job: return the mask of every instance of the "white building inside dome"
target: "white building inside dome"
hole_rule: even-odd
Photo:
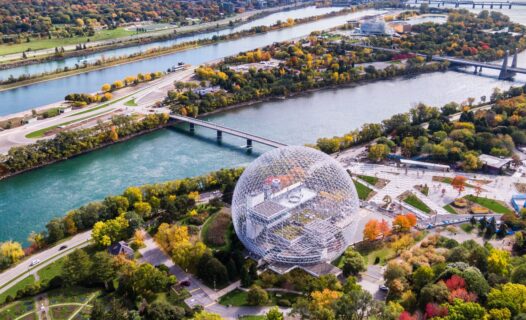
[[[334,159],[314,149],[303,147],[283,147],[266,153],[256,160],[245,170],[235,189],[232,210],[235,230],[239,238],[250,252],[277,269],[286,270],[296,267],[307,267],[330,262],[338,257],[348,246],[344,234],[352,221],[352,214],[357,210],[359,201],[352,181],[345,170]]]

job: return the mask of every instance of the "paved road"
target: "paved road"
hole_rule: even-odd
[[[246,12],[230,17],[215,21],[203,23],[195,25],[176,27],[175,26],[161,30],[122,37],[121,38],[96,41],[85,43],[87,48],[92,48],[130,41],[143,38],[149,38],[173,33],[175,31],[179,34],[184,34],[202,31],[213,28],[217,26],[223,27],[227,25],[232,21],[242,20],[244,23],[248,19],[256,14],[267,12],[277,12],[287,8],[295,7],[297,5],[287,5],[287,6],[268,8]],[[48,48],[39,50],[26,52],[26,56],[30,58],[42,56],[51,55],[55,53],[55,48]],[[0,55],[0,62],[16,60],[22,59],[23,52],[4,55]],[[62,46],[66,52],[76,50],[76,44],[72,45]]]
[[[156,101],[161,101],[173,87],[173,82],[187,79],[193,75],[195,67],[191,66],[184,70],[170,73],[156,80],[136,86],[124,88],[113,93],[114,97],[111,101],[118,101],[105,107],[89,113],[85,111],[97,108],[107,102],[94,105],[84,109],[67,113],[51,118],[41,120],[15,128],[0,132],[0,153],[6,154],[11,147],[34,143],[36,139],[26,138],[26,135],[37,130],[59,125],[68,122],[78,120],[77,124],[81,122],[88,121],[87,117],[92,116],[94,125],[100,117],[108,118],[115,114],[125,114],[134,112],[143,113],[149,113],[149,107],[153,105]],[[124,104],[131,99],[135,99],[138,106],[134,107],[125,106]],[[47,107],[57,107],[66,105],[63,101]],[[12,118],[13,114],[8,116],[0,117],[0,120],[5,119]],[[31,114],[30,110],[23,113],[26,114]],[[51,136],[45,138],[51,138]]]
[[[85,246],[89,243],[88,241],[91,237],[91,230],[76,235],[69,239],[39,253],[33,255],[11,268],[1,273],[0,274],[0,294],[18,282],[16,280],[6,285],[10,281],[20,276],[20,281],[25,277],[23,276],[35,273],[52,262],[70,253],[75,248],[79,248]],[[30,266],[31,261],[38,259],[42,262],[33,267]],[[61,250],[58,249],[66,244],[67,249]]]

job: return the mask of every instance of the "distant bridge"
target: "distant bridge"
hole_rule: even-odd
[[[246,139],[247,144],[246,147],[251,149],[253,142],[256,142],[265,145],[277,148],[286,146],[287,145],[270,139],[248,133],[238,130],[226,127],[218,124],[193,118],[179,115],[170,115],[170,119],[180,122],[188,123],[191,133],[195,130],[195,125],[215,130],[216,130],[217,134],[217,139],[221,141],[223,133],[229,134],[235,136]]]
[[[470,6],[473,8],[479,7],[484,8],[486,7],[490,9],[498,8],[501,9],[505,8],[510,9],[514,6],[526,6],[526,2],[522,1],[486,1],[464,0],[414,0],[415,4],[421,3],[430,4],[437,4],[438,7],[448,5],[454,5],[456,9],[461,6]],[[407,2],[409,3],[412,1],[410,0]]]
[[[436,55],[431,56],[432,61],[446,61],[454,65],[469,66],[475,67],[475,74],[481,72],[483,67],[484,68],[496,70],[500,70],[499,79],[504,80],[512,79],[514,75],[518,73],[522,74],[526,74],[526,68],[521,68],[517,67],[517,50],[514,54],[511,66],[508,66],[509,55],[509,51],[506,51],[502,65],[492,63],[469,60],[452,57],[448,57]],[[403,51],[399,49],[370,46],[366,44],[351,44],[355,46],[394,53],[400,53]],[[416,53],[409,53],[419,56],[427,58],[427,55]]]

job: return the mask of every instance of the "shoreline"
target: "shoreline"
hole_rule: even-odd
[[[299,9],[315,5],[315,3],[310,2],[299,5],[291,5],[268,8],[268,10],[262,9],[247,18],[243,21],[243,17],[239,17],[235,20],[231,20],[233,25],[225,21],[219,25],[188,31],[184,31],[180,33],[171,33],[168,31],[177,31],[176,27],[168,29],[153,31],[151,35],[144,34],[145,36],[127,39],[125,39],[134,35],[111,39],[95,41],[94,42],[112,41],[106,44],[95,45],[82,50],[74,50],[66,51],[63,57],[57,57],[53,54],[42,55],[40,58],[9,60],[0,64],[0,70],[7,70],[13,68],[60,60],[117,49],[131,47],[139,45],[178,39],[182,37],[187,37],[199,34],[223,30],[242,25],[278,12],[284,12],[293,9]],[[234,17],[222,19],[224,20],[237,18],[234,16]],[[218,21],[208,22],[209,23],[215,22],[219,24]],[[20,54],[20,52],[10,54]]]
[[[352,88],[371,83],[381,81],[387,81],[409,76],[414,76],[428,73],[439,72],[446,72],[439,70],[434,71],[426,71],[410,74],[400,75],[383,79],[366,79],[351,83],[337,84],[324,87],[313,88],[299,92],[290,93],[285,96],[277,96],[267,97],[255,100],[248,101],[236,104],[216,110],[198,115],[197,118],[199,118],[252,106],[259,103],[284,100],[314,93],[319,91],[339,89]],[[104,144],[89,150],[87,150],[68,158],[58,159],[41,164],[37,166],[20,171],[1,176],[0,177],[0,181],[4,181],[8,179],[37,169],[73,158],[123,142],[130,140],[135,137],[154,132],[176,124],[176,122],[169,120],[166,124],[153,129],[151,129],[122,138],[117,141]]]
[[[183,42],[167,47],[159,47],[152,52],[141,52],[134,56],[126,56],[119,59],[117,56],[114,61],[110,61],[106,64],[100,65],[91,65],[85,68],[72,69],[67,71],[56,72],[52,72],[48,74],[38,74],[34,77],[26,80],[17,81],[5,84],[0,84],[0,92],[7,91],[49,81],[65,78],[94,71],[97,71],[130,63],[137,62],[176,53],[229,41],[246,38],[253,36],[282,30],[305,24],[348,14],[351,9],[344,9],[320,15],[302,18],[290,26],[269,26],[270,30],[243,35],[242,32],[249,32],[254,28],[229,34],[224,36],[232,38],[214,40],[213,37]],[[368,8],[356,8],[360,11]],[[168,38],[166,41],[172,40]]]

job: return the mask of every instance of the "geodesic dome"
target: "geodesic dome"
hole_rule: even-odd
[[[297,146],[290,146],[271,150],[258,158],[247,167],[236,185],[232,202],[232,217],[236,233],[247,249],[270,264],[312,265],[317,263],[331,261],[339,256],[348,247],[348,242],[345,238],[345,232],[352,220],[352,215],[358,210],[359,200],[353,182],[343,167],[331,157],[312,148]]]

